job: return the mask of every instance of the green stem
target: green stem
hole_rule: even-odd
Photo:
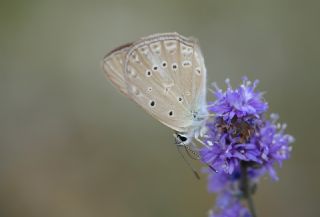
[[[255,208],[252,196],[251,194],[250,181],[248,177],[248,171],[247,169],[248,167],[246,162],[242,162],[241,165],[241,184],[240,186],[243,193],[244,197],[247,201],[249,209],[251,213],[252,217],[257,217],[255,210]]]

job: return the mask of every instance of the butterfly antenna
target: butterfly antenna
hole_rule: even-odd
[[[201,159],[199,154],[195,151],[190,148],[190,147],[186,145],[184,146],[186,151],[186,152],[190,158],[195,160],[199,160]],[[206,163],[205,163],[213,172],[217,173],[219,172],[210,165],[211,164]],[[193,156],[191,156],[194,155],[197,157],[195,159]],[[191,155],[191,153],[193,154]]]
[[[200,157],[198,153],[190,148],[188,145],[184,145],[186,152],[191,159],[196,160],[200,160]]]
[[[218,173],[218,171],[210,165],[207,163],[206,164],[213,172]]]
[[[185,145],[181,145],[177,144],[176,146],[178,151],[182,158],[192,171],[197,179],[200,180],[200,176],[199,174],[193,166],[187,159],[181,151],[180,147],[181,148],[182,147],[186,147]],[[187,153],[189,154],[188,151]]]

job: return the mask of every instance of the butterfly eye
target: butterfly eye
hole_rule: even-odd
[[[176,63],[173,63],[172,66],[172,68],[174,71],[177,70],[178,66]]]
[[[165,61],[162,62],[162,67],[165,68],[167,67],[167,62]]]
[[[150,70],[146,70],[146,75],[147,77],[151,77],[152,73]]]

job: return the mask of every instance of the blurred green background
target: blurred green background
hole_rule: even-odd
[[[273,182],[267,177],[263,179],[255,196],[259,216],[314,217],[320,214],[319,198],[320,192],[319,158],[320,146],[317,141],[319,137],[320,49],[320,4],[316,1],[185,1],[133,1],[127,0],[107,1],[31,1],[1,1],[0,12],[0,142],[0,216],[7,217],[163,217],[192,217],[207,216],[207,211],[213,206],[214,196],[207,193],[205,175],[201,181],[197,181],[179,156],[173,143],[172,131],[146,114],[132,102],[119,94],[105,78],[101,68],[101,60],[108,51],[119,45],[153,33],[176,31],[187,36],[195,36],[200,40],[208,71],[208,83],[215,81],[222,87],[227,76],[235,86],[244,74],[261,81],[258,89],[267,91],[265,97],[273,112],[278,112],[289,127],[287,131],[296,137],[291,160],[287,161],[279,172],[280,182]]]

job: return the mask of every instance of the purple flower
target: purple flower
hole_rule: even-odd
[[[278,179],[274,168],[275,162],[281,166],[283,161],[289,158],[292,147],[290,145],[294,140],[292,136],[285,134],[286,124],[277,123],[278,115],[272,114],[268,120],[265,115],[268,105],[262,97],[262,93],[255,90],[258,83],[257,79],[253,84],[246,78],[243,78],[243,83],[236,89],[232,88],[228,79],[226,81],[228,87],[224,92],[215,85],[215,90],[214,94],[216,98],[215,102],[210,103],[209,111],[215,114],[214,119],[207,121],[207,132],[205,136],[205,146],[202,147],[199,152],[202,161],[217,171],[217,173],[207,170],[209,179],[208,190],[217,194],[215,211],[211,211],[209,217],[251,217],[248,209],[241,204],[241,199],[248,199],[248,194],[252,193],[260,177],[268,171],[270,175],[274,180]]]
[[[216,90],[214,94],[217,100],[210,106],[209,110],[217,115],[222,117],[226,120],[232,120],[234,116],[237,116],[238,118],[249,115],[253,115],[256,116],[264,112],[268,109],[268,104],[263,101],[262,96],[263,94],[259,92],[254,92],[256,87],[258,83],[257,79],[251,86],[251,82],[244,76],[242,85],[236,89],[232,89],[229,79],[225,80],[228,87],[227,91],[223,92],[215,83],[214,86]]]
[[[260,128],[260,133],[255,136],[251,140],[259,146],[261,151],[261,158],[264,162],[263,164],[269,172],[270,176],[275,180],[279,179],[278,178],[273,168],[275,161],[281,166],[282,165],[282,161],[288,159],[290,155],[292,148],[290,145],[295,140],[292,136],[284,133],[285,127],[286,129],[286,124],[277,124],[278,115],[272,114],[270,121],[265,121],[264,126]]]
[[[209,213],[209,217],[251,217],[251,215],[246,207],[244,207],[240,202],[236,202],[234,203],[226,209],[223,209],[218,212],[218,213],[212,210]]]
[[[208,192],[213,193],[220,193],[226,191],[230,192],[233,196],[240,197],[242,193],[239,184],[240,186],[240,180],[241,176],[239,167],[238,166],[232,174],[230,174],[226,173],[222,171],[223,172],[213,172],[209,169],[205,169],[204,172],[208,174]],[[256,169],[250,168],[248,171],[248,175],[251,180],[251,184],[256,184],[263,173],[264,175],[264,171],[260,169]]]
[[[235,169],[239,167],[241,161],[245,161],[268,170],[273,178],[277,180],[273,167],[274,163],[277,162],[281,165],[283,160],[288,159],[291,149],[290,145],[293,141],[293,137],[284,133],[285,125],[276,124],[277,119],[277,115],[271,115],[271,120],[265,120],[264,113],[267,108],[267,104],[263,101],[261,92],[254,92],[257,82],[256,80],[253,85],[244,77],[243,84],[238,88],[233,90],[228,82],[228,89],[224,92],[219,88],[215,93],[217,100],[211,104],[214,105],[210,108],[217,112],[215,117],[212,121],[208,121],[207,125],[208,131],[205,142],[207,145],[200,150],[200,154],[202,161],[208,164],[218,171],[223,171],[231,175]]]
[[[237,168],[231,175],[224,172],[213,173],[211,170],[206,169],[205,172],[208,173],[209,183],[208,188],[209,192],[217,193],[216,203],[215,204],[215,208],[210,211],[209,217],[251,217],[250,213],[246,207],[239,201],[243,198],[243,194],[241,188],[241,179],[240,168]],[[248,172],[248,176],[250,177],[252,185],[257,182],[260,175],[260,170],[250,169]]]
[[[205,171],[208,173],[208,191],[212,193],[218,193],[224,190],[228,187],[228,184],[232,183],[233,178],[232,175],[225,173],[213,173],[209,170]]]
[[[245,138],[251,129],[246,127],[251,127],[245,122],[241,123],[240,119],[236,119],[229,124],[225,122],[222,118],[216,117],[214,121],[208,124],[209,132],[207,136],[206,142],[208,146],[201,149],[200,152],[203,161],[209,164],[218,171],[224,171],[230,174],[234,171],[235,168],[239,166],[240,160],[256,162],[257,163],[262,163],[261,159],[259,158],[260,152],[255,144],[251,144],[250,141],[246,141],[246,138]]]

